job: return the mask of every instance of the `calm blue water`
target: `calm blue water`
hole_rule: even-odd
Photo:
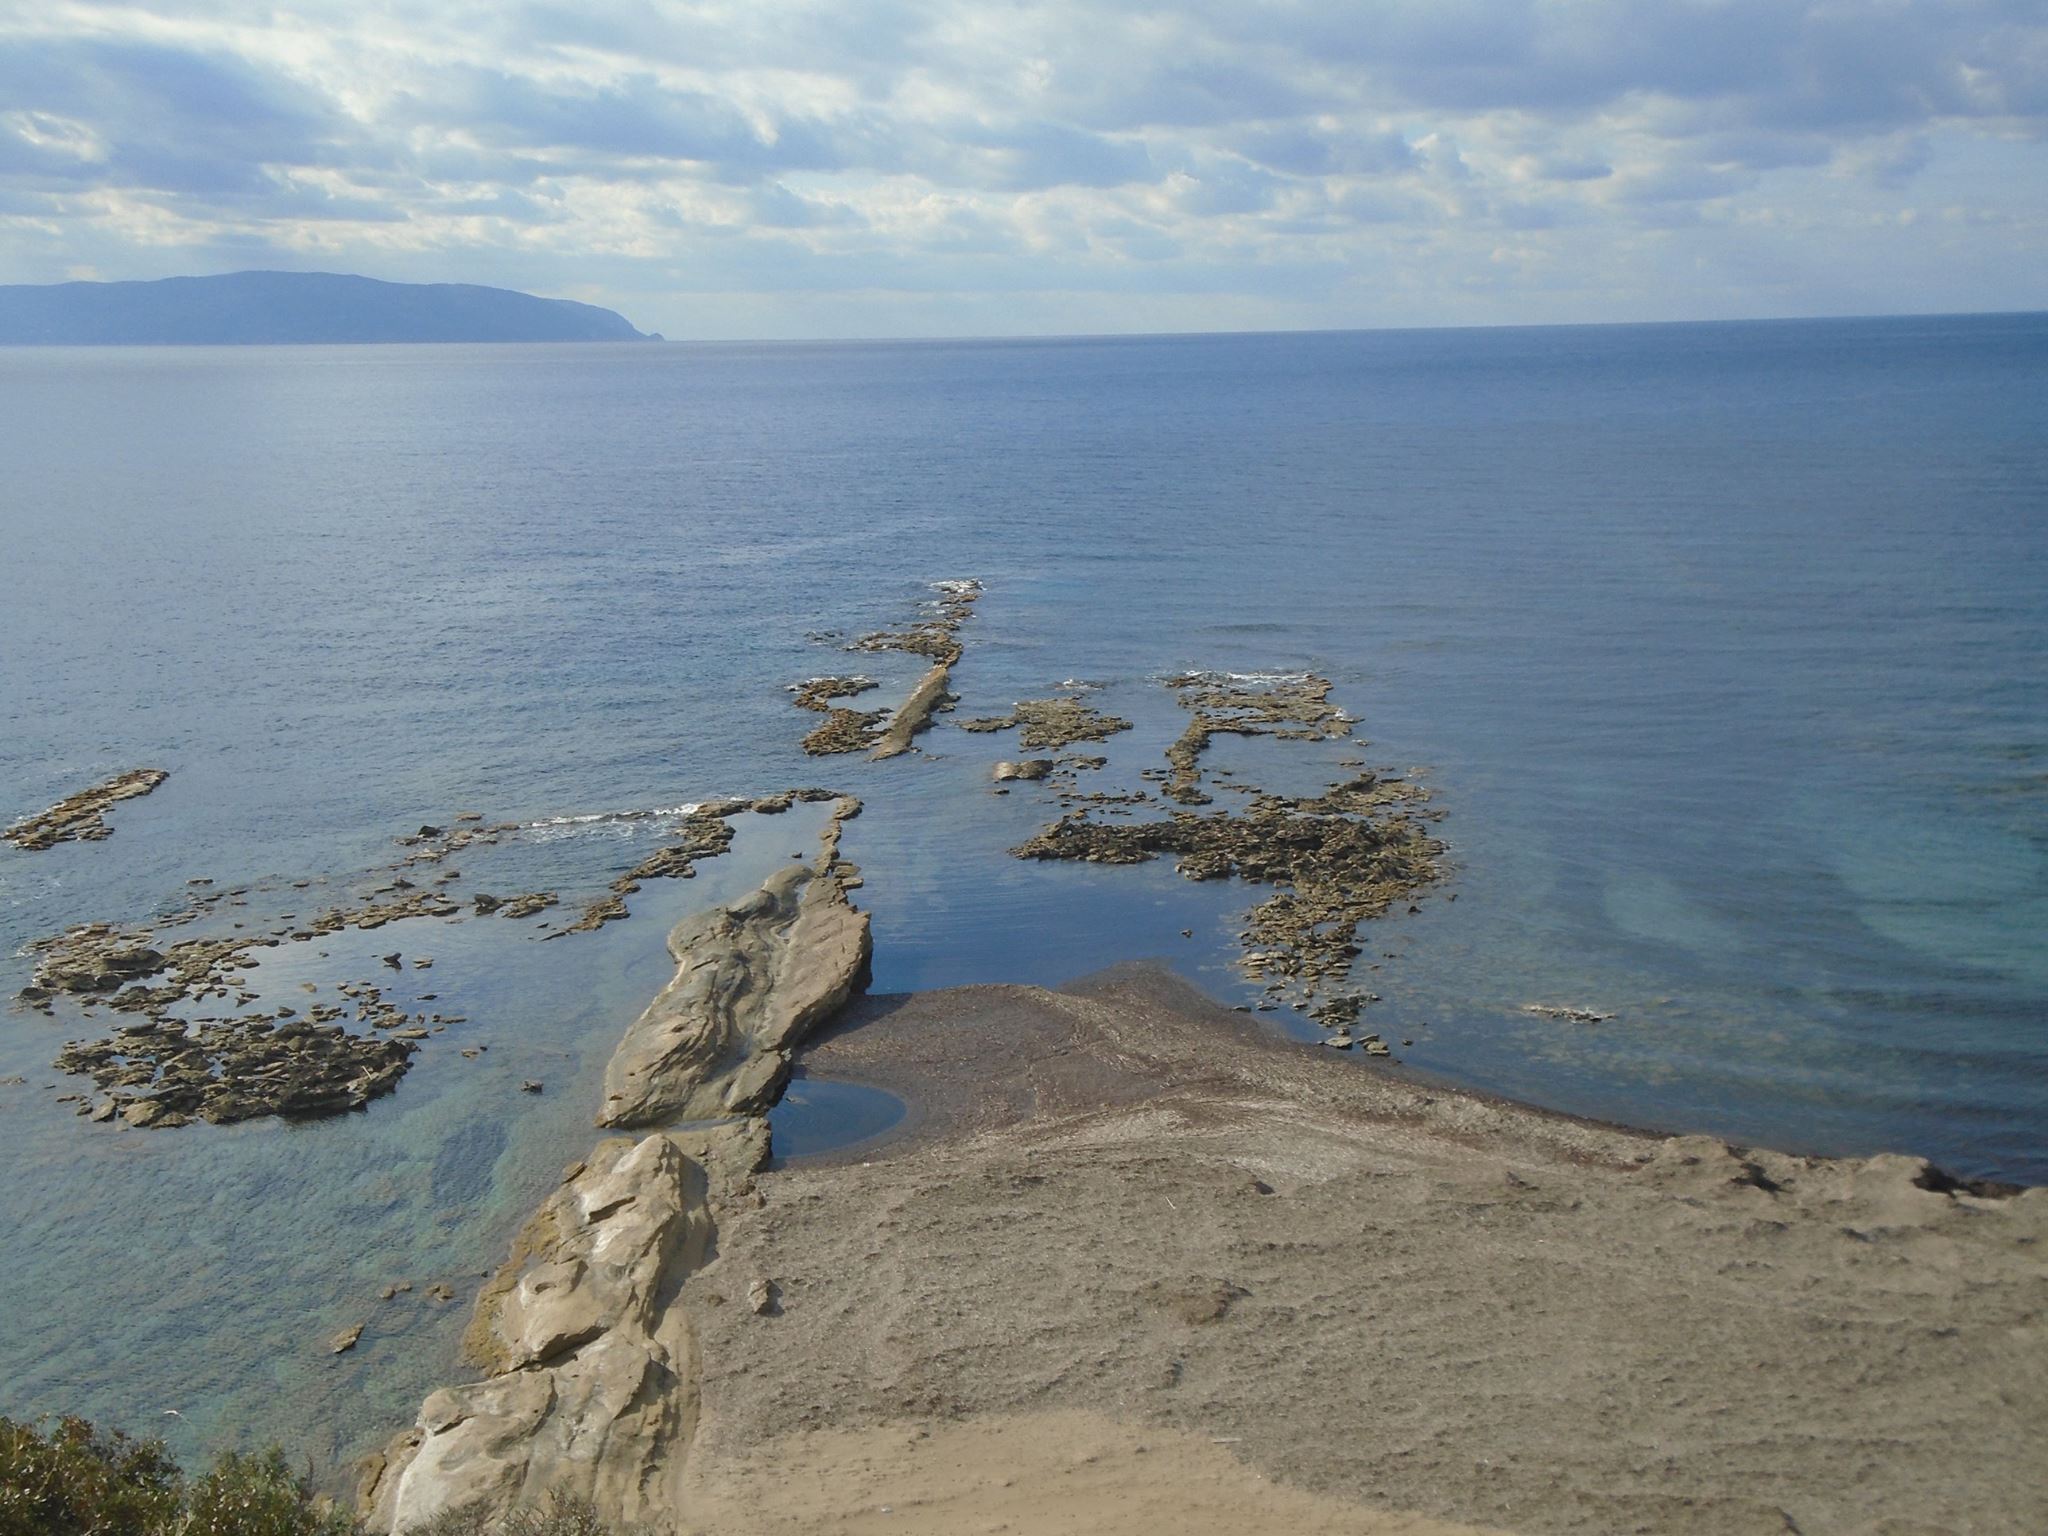
[[[1160,955],[1223,998],[1245,997],[1228,966],[1247,893],[1138,870],[1023,866],[1002,853],[1051,814],[1035,790],[994,798],[985,775],[1006,739],[935,731],[927,759],[809,761],[784,685],[845,662],[808,635],[899,622],[938,577],[987,584],[955,682],[971,715],[1084,678],[1139,728],[1113,741],[1104,787],[1135,782],[1183,722],[1156,678],[1187,667],[1322,669],[1381,764],[1424,773],[1446,811],[1455,889],[1367,935],[1378,1027],[1416,1067],[1543,1105],[1817,1151],[1915,1150],[1972,1175],[2048,1177],[2048,316],[1712,326],[963,344],[1,352],[0,818],[13,819],[117,768],[158,763],[174,775],[153,797],[118,808],[111,842],[0,857],[0,990],[27,979],[23,942],[76,920],[138,920],[175,905],[191,876],[260,884],[228,921],[306,909],[296,878],[357,890],[400,833],[467,807],[520,822],[823,782],[867,797],[846,849],[867,871],[879,990],[992,980],[1058,981],[1128,957]],[[103,1022],[1,1016],[0,1154],[0,1412],[85,1411],[194,1449],[218,1437],[272,1437],[334,1457],[382,1438],[450,1371],[463,1307],[371,1300],[391,1280],[471,1282],[590,1133],[596,1077],[621,1028],[666,975],[662,928],[810,845],[815,818],[745,819],[738,848],[696,881],[648,888],[628,924],[546,945],[532,924],[411,924],[275,953],[255,978],[267,992],[373,976],[384,950],[433,953],[437,1007],[466,1015],[370,1113],[324,1124],[118,1134],[74,1119],[48,1066],[60,1040]],[[464,867],[465,889],[594,891],[657,830],[600,821],[545,829]],[[1222,741],[1212,761],[1310,784],[1335,777],[1334,750]],[[1543,1023],[1529,1002],[1613,1011],[1597,1028]],[[364,1345],[336,1360],[321,1341],[367,1317]],[[862,662],[894,684],[918,663],[881,656]]]

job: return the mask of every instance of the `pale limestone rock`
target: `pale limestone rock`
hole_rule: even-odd
[[[684,920],[670,935],[669,948],[679,967],[676,976],[627,1031],[607,1068],[599,1125],[626,1128],[752,1112],[771,1103],[787,1072],[786,1052],[844,1003],[865,974],[871,945],[867,915],[852,908],[838,879],[801,865],[775,873],[762,888],[730,906]]]
[[[521,1233],[508,1264],[483,1292],[466,1344],[473,1359],[495,1373],[482,1382],[437,1390],[424,1401],[416,1425],[373,1460],[361,1502],[374,1530],[405,1532],[446,1509],[479,1503],[498,1513],[556,1495],[590,1501],[608,1523],[625,1528],[673,1518],[677,1502],[669,1484],[698,1414],[689,1324],[672,1297],[690,1271],[703,1262],[711,1233],[709,1193],[754,1172],[767,1158],[766,1125],[743,1121],[680,1139],[664,1135],[607,1141],[569,1175]]]

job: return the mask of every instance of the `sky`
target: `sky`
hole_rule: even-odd
[[[1189,0],[1156,6],[1101,0],[441,0],[196,0],[135,4],[0,0],[0,282],[143,278],[259,268],[356,272],[395,280],[479,282],[601,303],[671,337],[749,338],[984,335],[1504,324],[2048,309],[2048,0]]]

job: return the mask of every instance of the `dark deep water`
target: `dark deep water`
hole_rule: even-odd
[[[1153,954],[1235,1001],[1233,921],[1254,896],[1143,869],[1022,865],[1003,852],[1052,814],[1039,794],[988,795],[987,764],[1015,745],[940,728],[897,763],[804,759],[785,685],[849,661],[809,635],[897,623],[940,577],[986,583],[955,683],[969,716],[1082,679],[1139,728],[1111,741],[1104,787],[1136,782],[1183,720],[1156,679],[1184,668],[1323,670],[1380,764],[1423,771],[1446,811],[1456,890],[1367,932],[1378,1028],[1429,1072],[1563,1109],[1811,1151],[1913,1150],[1966,1174],[2048,1178],[2048,316],[1733,325],[904,345],[0,351],[6,598],[0,605],[0,821],[131,765],[171,768],[165,787],[114,812],[112,841],[0,856],[0,989],[28,979],[27,940],[83,919],[142,920],[177,903],[189,877],[252,882],[251,919],[390,860],[392,836],[467,806],[528,823],[821,782],[867,797],[846,849],[865,869],[881,991],[985,980],[1054,981]],[[665,926],[810,845],[816,818],[744,819],[734,854],[635,898],[633,921],[553,944],[518,923],[415,924],[272,953],[258,970],[265,988],[369,975],[383,949],[433,952],[440,1004],[467,1016],[369,1113],[324,1123],[118,1134],[53,1103],[57,1044],[105,1022],[1,1016],[0,1148],[0,1412],[83,1411],[191,1448],[234,1434],[339,1454],[383,1437],[449,1372],[463,1307],[367,1300],[393,1279],[470,1286],[564,1163],[588,1148],[596,1078],[621,1028],[666,977]],[[520,838],[498,887],[558,885],[572,902],[649,847],[658,823],[562,820]],[[1214,763],[1333,778],[1329,751],[1220,741]],[[864,1125],[882,1110],[817,1087],[818,1114]],[[1532,1018],[1531,1001],[1615,1013],[1598,1027]],[[920,669],[911,657],[858,658],[892,686]],[[363,1346],[336,1361],[321,1341],[367,1317]]]

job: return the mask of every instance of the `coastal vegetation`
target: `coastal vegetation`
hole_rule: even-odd
[[[318,1492],[310,1478],[293,1470],[284,1452],[275,1446],[253,1453],[222,1450],[202,1476],[189,1480],[160,1440],[138,1440],[74,1416],[28,1424],[0,1416],[0,1536],[359,1536],[364,1528],[345,1509]],[[497,1516],[479,1503],[445,1511],[420,1527],[420,1536],[616,1536],[589,1503],[555,1494]]]
[[[137,1440],[74,1416],[32,1425],[0,1417],[0,1536],[354,1536],[355,1520],[315,1491],[310,1479],[293,1471],[279,1447],[252,1453],[222,1450],[200,1477],[188,1479],[160,1440]]]

